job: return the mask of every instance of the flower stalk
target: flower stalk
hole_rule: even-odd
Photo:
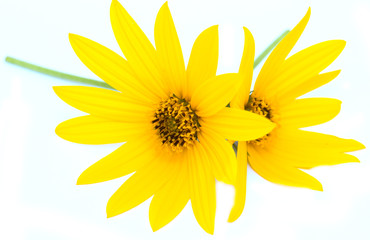
[[[5,61],[11,64],[24,68],[40,73],[57,78],[63,79],[78,83],[81,83],[94,86],[106,88],[110,89],[114,89],[113,88],[104,82],[102,81],[86,78],[73,75],[53,70],[36,65],[8,56],[9,57],[6,57]]]

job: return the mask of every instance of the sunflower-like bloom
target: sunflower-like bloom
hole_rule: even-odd
[[[91,87],[73,86],[54,87],[56,94],[67,103],[89,115],[71,119],[60,124],[56,129],[56,134],[69,141],[85,144],[104,144],[126,142],[119,148],[84,171],[78,179],[77,184],[88,184],[101,182],[117,178],[135,172],[114,194],[109,200],[107,206],[107,216],[112,217],[132,209],[154,195],[150,205],[149,216],[152,229],[156,231],[171,221],[179,214],[190,199],[195,217],[202,228],[209,233],[213,234],[216,203],[215,194],[215,178],[228,183],[234,183],[236,174],[236,158],[232,148],[225,139],[247,141],[259,138],[271,131],[275,125],[270,120],[250,112],[225,107],[236,93],[242,81],[238,74],[227,74],[216,76],[218,57],[218,29],[215,25],[201,33],[194,44],[186,70],[178,37],[167,3],[160,9],[155,22],[155,49],[139,27],[122,6],[114,0],[111,6],[111,24],[118,43],[126,59],[97,43],[78,35],[70,34],[70,42],[79,59],[92,71],[117,91]]]
[[[235,221],[239,217],[243,210],[245,202],[246,187],[247,163],[262,177],[272,182],[291,186],[302,187],[322,191],[321,182],[297,168],[307,169],[322,165],[331,165],[352,162],[358,162],[357,158],[345,153],[365,148],[362,144],[354,140],[344,139],[329,135],[300,130],[300,128],[316,125],[329,121],[339,113],[341,103],[338,99],[324,98],[313,98],[295,99],[298,97],[331,81],[339,74],[340,70],[326,73],[320,73],[338,57],[345,45],[345,41],[341,40],[326,41],[307,48],[287,58],[290,52],[302,33],[310,17],[310,8],[306,15],[298,24],[276,47],[267,59],[256,80],[254,88],[250,96],[253,69],[254,47],[254,40],[248,29],[244,28],[245,38],[244,50],[239,72],[242,76],[243,82],[239,92],[231,102],[231,107],[235,109],[243,109],[263,116],[277,124],[276,128],[265,136],[256,140],[238,142],[236,194],[234,206],[229,216],[229,222]]]

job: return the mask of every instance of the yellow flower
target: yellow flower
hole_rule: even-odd
[[[167,3],[160,9],[155,22],[155,49],[140,28],[121,5],[114,0],[111,6],[111,22],[116,39],[126,59],[97,43],[78,35],[70,34],[70,42],[79,59],[92,71],[117,91],[91,87],[73,86],[54,87],[56,94],[67,103],[89,115],[71,119],[60,124],[56,129],[56,134],[69,141],[85,144],[103,144],[125,142],[122,146],[84,171],[78,179],[77,184],[88,184],[101,182],[117,178],[135,172],[112,196],[107,205],[107,216],[112,217],[132,209],[154,195],[150,205],[149,218],[154,232],[173,220],[182,210],[190,199],[195,217],[202,228],[209,233],[213,234],[216,203],[215,194],[215,178],[228,183],[234,182],[236,173],[236,158],[232,148],[225,139],[247,141],[261,137],[272,130],[275,124],[259,115],[244,111],[225,107],[236,93],[242,81],[238,74],[227,74],[216,76],[218,57],[218,29],[216,25],[201,33],[194,44],[186,70],[178,37]]]
[[[229,216],[229,221],[233,222],[239,217],[243,210],[245,202],[247,161],[255,171],[264,178],[272,182],[291,186],[302,187],[322,191],[321,182],[297,168],[307,169],[322,165],[331,165],[350,162],[358,162],[357,158],[345,153],[365,148],[362,144],[354,140],[348,139],[342,139],[334,136],[300,130],[300,128],[316,125],[329,121],[339,113],[341,103],[338,99],[324,98],[313,98],[295,99],[298,97],[327,83],[335,78],[340,70],[326,73],[319,73],[335,60],[344,48],[346,42],[342,40],[327,41],[312,46],[297,53],[288,58],[287,57],[302,33],[310,17],[310,9],[301,21],[275,48],[267,59],[258,76],[252,93],[249,97],[252,79],[254,50],[254,41],[250,32],[244,27],[245,39],[244,50],[239,72],[242,76],[243,82],[239,92],[231,102],[231,107],[237,109],[244,109],[256,113],[269,119],[278,125],[275,129],[263,137],[256,140],[238,142],[237,165],[237,174],[235,204]]]

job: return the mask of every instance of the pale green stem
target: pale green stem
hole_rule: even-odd
[[[77,76],[60,72],[42,67],[22,61],[11,57],[6,57],[5,61],[12,64],[31,70],[37,72],[54,77],[63,79],[71,81],[85,84],[95,86],[106,88],[113,89],[110,85],[106,84],[105,82],[87,78]]]
[[[23,61],[7,56],[5,60],[6,62],[37,72],[54,77],[63,79],[71,81],[85,84],[100,87],[111,89],[115,89],[109,85],[102,81],[81,77],[49,69]],[[272,50],[281,40],[283,38],[289,33],[289,29],[282,34],[263,51],[255,60],[254,64],[254,68],[258,66],[259,64]]]
[[[291,30],[287,30],[284,32],[273,42],[255,59],[253,68],[256,68],[261,62],[274,48],[290,31]]]

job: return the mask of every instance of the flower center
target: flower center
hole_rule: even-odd
[[[257,114],[265,117],[271,120],[272,116],[272,112],[270,106],[261,98],[255,97],[253,93],[252,93],[246,106],[246,110],[250,111]]]
[[[265,117],[271,120],[272,122],[274,117],[273,112],[269,104],[264,101],[264,99],[256,97],[253,93],[252,93],[246,106],[245,105],[245,109],[252,112]],[[253,140],[247,142],[262,147],[267,143],[267,142],[269,138],[270,134],[271,133],[269,133],[264,136],[260,138]]]
[[[192,109],[190,105],[186,100],[177,98],[176,96],[172,96],[164,101],[160,102],[159,106],[154,115],[153,125],[161,139],[163,145],[167,145],[172,151],[177,152],[182,152],[184,148],[187,148],[193,144],[197,139],[197,134],[200,130],[200,125],[198,121],[198,117]]]

